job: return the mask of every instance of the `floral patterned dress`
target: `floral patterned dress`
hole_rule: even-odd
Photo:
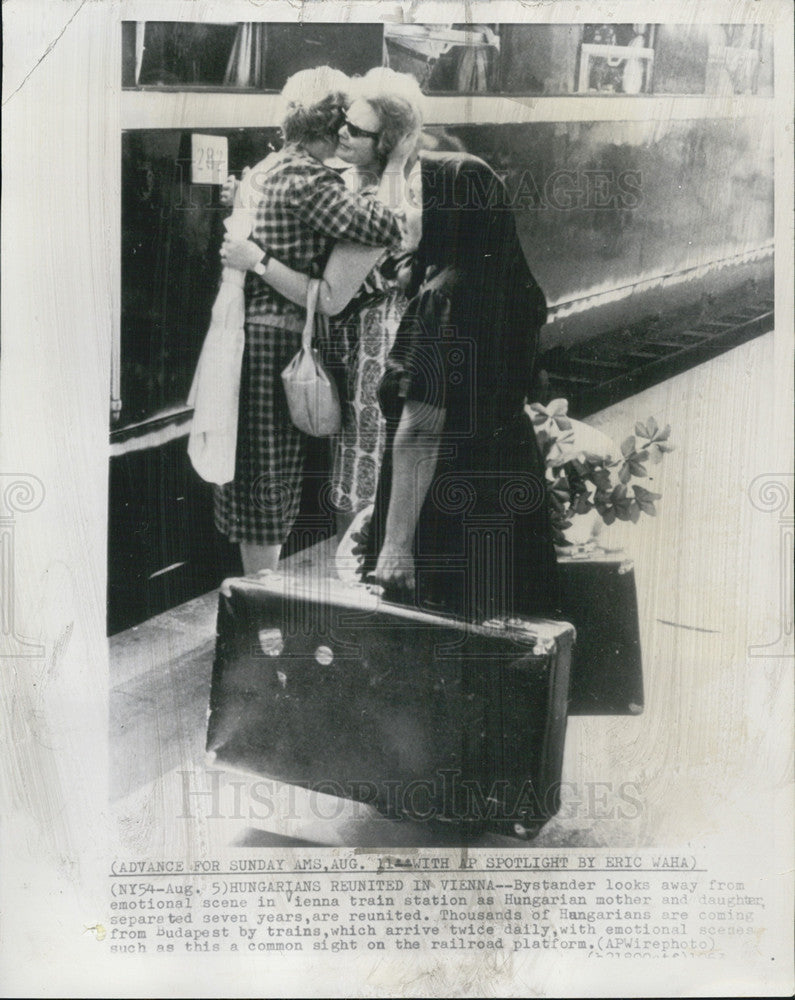
[[[420,176],[417,169],[409,176],[409,190],[415,193],[396,215],[403,231],[403,243],[400,252],[387,252],[370,274],[343,316],[331,323],[329,333],[333,367],[337,369],[342,386],[342,427],[335,443],[332,479],[332,501],[339,511],[355,514],[373,501],[386,442],[386,423],[378,405],[377,392],[398,327],[408,304],[404,286],[412,255],[419,241],[421,213],[421,197],[415,192]]]

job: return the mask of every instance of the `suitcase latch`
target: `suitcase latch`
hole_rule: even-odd
[[[266,656],[276,657],[280,656],[284,648],[284,640],[281,628],[268,628],[259,630],[258,634],[258,638],[261,650]]]
[[[533,655],[538,656],[552,656],[555,654],[557,646],[555,638],[543,638],[537,637],[533,649]]]

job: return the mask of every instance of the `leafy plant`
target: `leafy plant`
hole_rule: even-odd
[[[529,408],[547,471],[547,488],[556,545],[571,545],[564,532],[572,527],[573,519],[595,510],[607,526],[618,520],[637,523],[642,514],[656,516],[656,503],[662,496],[633,481],[648,478],[647,463],[659,464],[666,453],[675,449],[669,442],[670,425],[660,428],[653,417],[635,424],[634,433],[621,442],[620,457],[614,458],[606,447],[601,454],[594,450],[602,441],[609,445],[609,441],[597,431],[568,417],[568,401],[558,398],[545,407],[534,403]]]

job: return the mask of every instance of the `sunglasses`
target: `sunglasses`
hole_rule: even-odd
[[[354,124],[344,115],[342,123],[347,128],[349,135],[353,138],[367,137],[376,140],[380,137],[380,133],[366,130]]]

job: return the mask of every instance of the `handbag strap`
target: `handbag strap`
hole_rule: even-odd
[[[314,332],[314,324],[317,302],[320,286],[320,280],[312,278],[309,282],[307,293],[306,312],[306,319],[302,335],[302,347],[306,352],[311,352]]]

